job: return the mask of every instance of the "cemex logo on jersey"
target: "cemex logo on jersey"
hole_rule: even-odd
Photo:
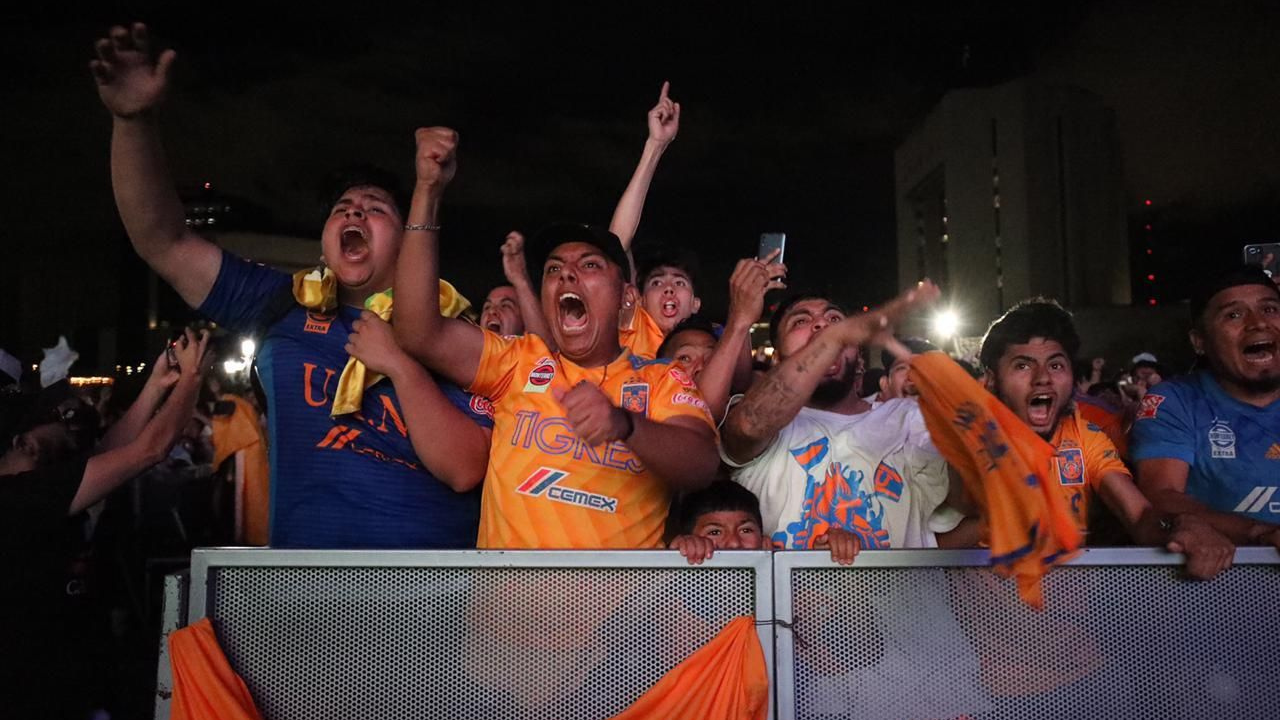
[[[560,482],[569,476],[568,472],[545,467],[540,467],[516,488],[517,492],[535,497],[544,496],[550,500],[615,514],[617,510],[617,499],[615,498],[561,486]]]
[[[1280,514],[1280,501],[1272,501],[1272,497],[1277,493],[1278,487],[1257,486],[1235,507],[1234,511],[1242,513],[1254,513],[1269,512],[1275,514]]]
[[[527,393],[545,393],[555,375],[555,366],[550,357],[542,357],[534,366],[529,375],[523,391]]]

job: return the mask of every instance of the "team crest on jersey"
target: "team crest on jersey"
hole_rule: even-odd
[[[549,357],[543,357],[535,364],[528,377],[524,392],[529,393],[545,393],[555,375],[555,365]]]
[[[1266,459],[1273,460],[1280,460],[1280,443],[1273,443],[1265,455]]]
[[[304,332],[320,334],[327,334],[330,328],[334,316],[310,312],[307,312],[304,324]]]
[[[1136,420],[1151,419],[1157,418],[1158,408],[1166,397],[1156,394],[1147,393],[1141,401],[1140,407],[1135,417]]]
[[[649,396],[649,384],[645,382],[630,382],[621,385],[620,407],[628,412],[640,414],[646,414]]]
[[[1078,447],[1060,448],[1056,460],[1060,484],[1065,486],[1080,485],[1084,484],[1084,463],[1082,450]]]
[[[1234,432],[1226,421],[1215,419],[1208,432],[1212,458],[1232,459],[1236,458],[1236,438]]]
[[[470,400],[469,405],[472,412],[476,414],[482,415],[492,420],[494,417],[494,408],[491,402],[488,398],[478,395],[473,395]]]
[[[516,488],[516,492],[534,497],[544,497],[554,501],[609,513],[616,513],[618,502],[616,498],[562,486],[560,483],[569,476],[569,472],[546,467],[540,467]]]
[[[685,371],[677,367],[672,367],[669,371],[670,377],[686,388],[692,388],[695,386],[693,381]]]

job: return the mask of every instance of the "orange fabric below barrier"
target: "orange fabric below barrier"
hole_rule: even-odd
[[[763,653],[752,617],[746,616],[733,619],[710,642],[676,666],[626,710],[611,719],[616,720],[762,720],[767,717],[768,701],[768,676]]]
[[[168,636],[173,680],[173,695],[171,701],[171,720],[262,720],[244,682],[232,669],[219,645],[210,621],[205,618],[188,627],[173,632]]]
[[[1040,579],[1051,566],[1065,560],[1080,546],[1081,539],[1056,476],[1050,473],[1056,450],[942,352],[932,352],[915,356],[911,362],[911,378],[919,390],[920,406],[933,442],[945,459],[962,477],[966,489],[980,507],[985,538],[989,541],[993,569],[1003,576],[1015,576],[1022,600],[1038,609],[1044,607]]]

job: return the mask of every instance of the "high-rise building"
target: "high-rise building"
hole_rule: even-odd
[[[1131,301],[1128,242],[1121,161],[1112,113],[1097,96],[1077,88],[1041,85],[1021,80],[993,87],[951,91],[895,151],[899,283],[904,287],[926,275],[941,284],[952,302],[966,317],[991,319],[1028,295],[1047,295],[1073,307],[1128,305]]]

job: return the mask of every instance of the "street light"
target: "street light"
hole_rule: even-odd
[[[949,339],[957,334],[960,324],[959,316],[953,310],[947,309],[939,312],[933,317],[932,324],[933,330],[935,334],[942,339]]]

